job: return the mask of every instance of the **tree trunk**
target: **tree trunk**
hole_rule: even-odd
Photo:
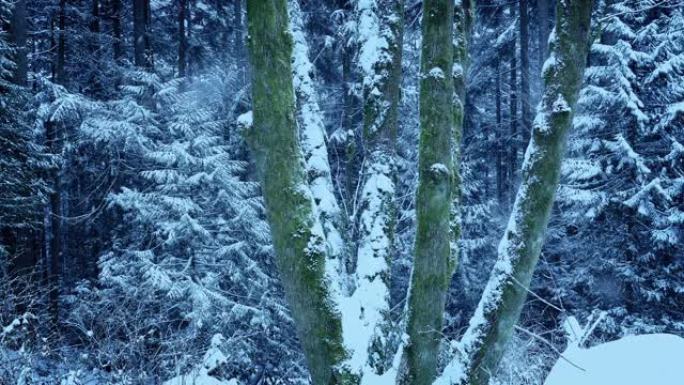
[[[61,177],[61,166],[53,170],[51,191],[49,195],[48,224],[48,228],[43,231],[47,240],[46,244],[47,246],[46,255],[48,264],[49,310],[55,324],[57,324],[59,319],[59,299],[63,249],[62,240],[62,208],[61,192],[62,188]],[[52,154],[61,156],[62,148],[62,141],[60,131],[54,122],[49,121],[45,123],[45,134],[46,144]]]
[[[179,0],[178,19],[178,40],[179,44],[178,49],[178,77],[185,77],[186,73],[186,67],[187,61],[186,57],[187,49],[187,38],[185,30],[187,4],[187,0]]]
[[[520,24],[520,60],[521,70],[520,68],[521,80],[520,84],[521,90],[521,104],[522,140],[523,146],[527,146],[530,138],[531,120],[530,89],[530,73],[529,50],[529,42],[530,38],[529,33],[528,0],[519,0]]]
[[[453,126],[454,122],[453,103],[454,90],[452,73],[454,56],[452,43],[454,4],[453,0],[424,0],[423,5],[420,102],[419,181],[416,197],[416,212],[417,228],[413,271],[410,286],[407,332],[410,340],[405,352],[407,371],[401,382],[408,384],[421,385],[431,384],[436,375],[446,294],[455,264],[451,254],[451,221],[453,190]]]
[[[144,3],[144,16],[145,18],[144,39],[145,59],[147,63],[147,68],[151,71],[154,67],[154,53],[152,48],[151,33],[152,35],[151,27],[152,23],[151,4],[151,0],[146,0]]]
[[[13,56],[14,61],[16,66],[13,73],[12,80],[15,84],[22,86],[27,86],[27,80],[28,67],[27,54],[28,50],[27,43],[27,16],[25,0],[16,0],[14,4],[10,26],[11,42],[16,50]]]
[[[100,46],[99,45],[100,23],[100,4],[99,0],[92,0],[92,5],[91,22],[89,28],[91,33],[93,34],[92,39],[93,43],[92,52],[95,53],[99,50]]]
[[[485,385],[496,369],[521,313],[533,272],[538,260],[558,183],[565,139],[572,122],[572,110],[575,106],[582,80],[589,46],[588,42],[592,5],[592,0],[567,0],[558,2],[556,32],[551,47],[551,56],[546,63],[544,76],[544,91],[532,131],[532,138],[525,155],[522,171],[522,180],[505,234],[499,246],[498,257],[488,284],[462,341],[462,347],[465,354],[463,376],[457,383],[472,385]],[[460,365],[453,361],[445,371],[445,377],[452,373],[450,365]]]
[[[298,139],[291,65],[293,40],[289,30],[286,0],[247,0],[247,11],[249,35],[249,51],[252,69],[253,127],[246,135],[252,149],[260,176],[280,276],[309,368],[313,385],[344,384],[351,380],[342,365],[347,353],[343,347],[340,315],[333,303],[325,272],[327,254],[325,237],[318,220],[312,195],[308,186],[304,160]]]
[[[518,169],[518,114],[518,97],[517,68],[517,58],[516,39],[514,38],[511,42],[509,53],[510,55],[509,90],[510,95],[509,104],[509,125],[510,129],[509,154],[507,176],[508,174],[507,187],[508,207],[512,206],[514,197],[513,192],[516,185],[516,172]],[[513,17],[515,17],[515,8],[511,7]]]
[[[150,19],[149,0],[134,0],[133,5],[133,15],[134,29],[133,33],[134,47],[134,62],[137,67],[148,69],[152,69],[151,50],[149,35],[149,23]]]
[[[496,127],[495,136],[496,134],[496,161],[497,183],[497,195],[499,206],[504,208],[505,193],[505,179],[506,173],[504,161],[504,150],[502,130],[503,130],[502,121],[502,100],[501,77],[501,53],[499,49],[496,55],[495,94],[495,105]]]
[[[120,64],[124,53],[123,49],[122,34],[122,19],[121,21],[122,5],[121,0],[111,0],[111,17],[113,41],[113,51],[114,59],[117,64]]]
[[[100,48],[100,30],[101,32],[100,23],[100,0],[92,0],[91,19],[89,29],[91,34],[90,41],[90,49],[91,59],[95,65],[91,69],[90,82],[91,93],[96,95],[102,92],[102,87],[99,81],[97,72],[100,67],[96,64],[99,62],[98,55]]]
[[[350,329],[362,337],[354,339],[351,344],[353,365],[365,372],[384,373],[391,363],[391,352],[386,343],[388,339],[383,337],[381,330],[387,330],[389,310],[389,282],[396,216],[395,198],[396,160],[396,142],[398,127],[398,114],[401,92],[403,29],[403,0],[377,0],[357,4],[358,24],[372,27],[359,31],[359,50],[361,71],[363,78],[363,142],[364,157],[358,211],[358,243],[356,253],[356,289],[352,295],[352,302],[356,304],[354,316],[344,318],[353,320],[352,324],[344,324],[345,330]]]
[[[66,0],[60,0],[59,13],[59,33],[57,47],[57,54],[55,78],[57,83],[64,85],[66,80],[65,68],[66,54]]]

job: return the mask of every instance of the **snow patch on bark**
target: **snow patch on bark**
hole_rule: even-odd
[[[362,373],[363,383],[377,383],[380,379],[368,363],[369,350],[375,338],[380,335],[380,328],[385,320],[389,302],[389,289],[386,282],[389,271],[389,254],[391,247],[392,217],[391,210],[395,188],[392,178],[392,160],[388,155],[378,151],[371,154],[368,172],[361,194],[361,204],[362,210],[359,223],[359,242],[356,274],[357,286],[351,296],[342,300],[343,332],[345,341],[351,350],[351,356],[348,363],[352,369]]]
[[[359,62],[364,74],[364,84],[371,84],[375,82],[376,73],[375,70],[376,63],[384,59],[389,48],[389,43],[382,33],[380,18],[377,11],[377,4],[375,0],[358,0],[356,7],[358,18],[357,26],[358,34],[358,40],[360,44],[359,53]]]
[[[329,257],[336,259],[342,256],[344,247],[342,237],[337,227],[341,211],[334,193],[328,156],[325,128],[315,89],[315,83],[313,79],[314,67],[309,59],[309,49],[301,17],[301,11],[297,1],[291,0],[288,8],[290,19],[290,31],[293,38],[293,83],[298,105],[301,141],[307,168],[309,186],[314,200],[326,240]]]

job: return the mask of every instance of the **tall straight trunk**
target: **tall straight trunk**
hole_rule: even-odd
[[[13,56],[14,61],[16,66],[13,72],[12,81],[16,84],[22,86],[27,86],[27,80],[28,67],[27,54],[28,50],[27,43],[27,19],[26,4],[25,0],[16,0],[14,4],[10,26],[11,41],[16,51]]]
[[[187,0],[179,0],[178,11],[178,76],[183,78],[186,74],[186,69],[187,61],[186,57],[187,51],[187,38],[185,30],[186,16],[187,4]]]
[[[430,385],[436,375],[446,294],[455,264],[451,254],[451,227],[453,188],[453,118],[453,100],[454,92],[452,70],[454,57],[452,44],[454,5],[453,0],[424,0],[423,5],[420,99],[419,180],[416,197],[416,215],[417,225],[413,271],[410,286],[407,332],[409,339],[405,354],[407,373],[402,379],[403,383],[417,385]]]
[[[148,69],[152,69],[151,49],[149,35],[149,23],[151,19],[149,4],[149,0],[133,0],[133,13],[134,29],[133,33],[134,47],[134,62],[137,67]]]
[[[98,80],[97,71],[99,69],[96,63],[98,63],[98,55],[100,48],[100,33],[101,29],[100,24],[100,0],[92,0],[91,17],[89,28],[91,34],[90,43],[90,48],[91,60],[96,64],[95,68],[91,69],[90,81],[91,85],[91,89],[94,94],[101,93],[102,87]]]
[[[89,27],[91,34],[93,34],[92,38],[93,44],[92,50],[95,54],[99,49],[100,19],[100,0],[92,0],[91,17],[91,21]]]
[[[530,70],[529,47],[530,36],[529,35],[529,20],[528,13],[529,9],[528,0],[519,0],[520,26],[520,74],[521,79],[520,83],[521,95],[521,118],[522,142],[525,147],[528,143],[530,138],[531,122],[530,87]]]
[[[293,41],[288,25],[287,0],[247,0],[247,10],[249,39],[249,53],[252,71],[253,127],[247,134],[260,176],[276,257],[276,262],[302,347],[306,357],[313,385],[344,384],[351,380],[342,365],[347,353],[343,347],[340,315],[332,302],[331,290],[325,276],[326,256],[326,240],[315,210],[315,203],[308,185],[305,164],[298,138],[291,63]]]
[[[567,134],[572,123],[572,112],[578,97],[588,52],[592,0],[566,0],[558,2],[556,29],[551,47],[551,55],[545,66],[544,79],[544,90],[532,131],[532,137],[526,152],[522,172],[522,179],[508,225],[498,250],[498,258],[479,304],[461,343],[464,356],[461,362],[457,359],[448,365],[441,379],[448,383],[475,385],[486,385],[497,367],[520,315],[534,270],[538,260],[559,180],[561,163]]]
[[[58,17],[59,21],[59,31],[57,47],[57,54],[55,76],[56,82],[63,85],[66,80],[65,68],[66,56],[66,0],[60,0],[59,13]]]
[[[495,93],[495,105],[496,127],[495,136],[496,134],[496,164],[497,186],[497,194],[498,202],[500,207],[504,207],[505,187],[505,177],[506,173],[504,161],[504,150],[502,130],[502,100],[501,77],[501,53],[499,49],[496,56]]]
[[[112,33],[113,37],[113,53],[115,62],[120,64],[124,54],[123,46],[122,33],[122,5],[121,0],[111,0],[110,6],[111,4],[110,12]]]
[[[59,318],[59,300],[60,284],[63,252],[62,237],[62,207],[61,192],[62,188],[61,177],[61,167],[52,171],[51,190],[49,195],[48,210],[47,227],[44,232],[46,239],[46,249],[49,295],[49,311],[56,325]],[[62,151],[62,142],[61,133],[57,125],[53,122],[45,122],[45,134],[46,144],[51,153],[59,156]]]
[[[509,134],[510,138],[509,145],[509,154],[507,176],[508,174],[507,187],[508,192],[507,195],[509,200],[508,204],[512,205],[514,196],[513,192],[516,185],[516,174],[518,158],[518,99],[517,64],[517,59],[516,40],[511,41],[511,46],[509,51],[510,57],[509,88],[510,88],[509,109]]]

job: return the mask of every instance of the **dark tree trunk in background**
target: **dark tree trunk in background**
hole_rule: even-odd
[[[530,139],[531,119],[530,92],[530,70],[529,47],[530,36],[529,35],[529,20],[528,13],[529,7],[528,0],[519,0],[520,24],[520,74],[521,80],[520,84],[521,92],[521,116],[522,144],[521,148],[525,149]]]
[[[518,108],[518,100],[517,96],[518,90],[517,85],[517,56],[515,39],[511,43],[510,52],[510,69],[509,86],[510,90],[509,109],[510,128],[509,153],[507,177],[507,195],[509,199],[509,207],[513,202],[514,196],[513,192],[516,184],[516,176],[518,153],[518,118],[517,114]]]
[[[504,206],[505,192],[505,185],[506,171],[504,161],[504,151],[505,147],[503,141],[502,128],[502,100],[501,77],[501,52],[499,51],[496,56],[495,91],[495,103],[496,125],[495,133],[496,137],[496,170],[497,192],[497,197],[499,205],[502,207]]]
[[[146,0],[144,9],[145,13],[145,27],[144,40],[145,56],[147,63],[147,69],[154,69],[154,53],[152,48],[151,33],[152,17],[150,0]]]
[[[150,19],[149,0],[134,0],[133,7],[133,13],[134,29],[133,33],[134,43],[134,62],[137,67],[148,69],[152,68],[151,50],[149,38],[149,23]]]
[[[89,28],[91,35],[90,40],[90,47],[91,59],[93,62],[93,68],[91,68],[91,72],[90,80],[92,93],[96,95],[101,94],[102,88],[98,78],[98,73],[100,70],[98,63],[100,62],[98,55],[100,48],[100,34],[101,30],[100,23],[100,0],[92,0],[91,20]]]
[[[90,28],[90,32],[94,35],[92,36],[93,46],[93,52],[96,53],[100,47],[99,43],[100,23],[100,4],[99,0],[92,0],[92,10]]]
[[[179,44],[178,49],[178,76],[183,78],[186,74],[186,69],[187,61],[186,57],[187,53],[187,38],[185,29],[186,17],[187,4],[187,0],[179,0],[178,19],[178,40]]]
[[[12,79],[15,84],[23,86],[27,85],[28,62],[27,59],[27,21],[26,4],[25,0],[17,0],[14,4],[10,28],[11,37],[11,41],[16,49],[14,60],[16,65]]]
[[[110,12],[112,33],[113,37],[113,52],[116,63],[120,64],[124,54],[122,36],[122,5],[121,0],[111,0],[111,7]]]
[[[61,167],[58,167],[52,171],[51,186],[52,190],[49,195],[49,207],[47,227],[44,232],[46,239],[46,250],[49,293],[49,310],[56,324],[59,319],[59,300],[60,282],[63,251],[61,231],[62,226],[61,193]],[[49,121],[45,123],[45,134],[46,144],[51,154],[61,155],[61,140],[58,126],[54,123]]]
[[[60,0],[59,13],[59,31],[55,75],[55,79],[57,83],[64,85],[66,78],[65,70],[66,54],[66,0]]]

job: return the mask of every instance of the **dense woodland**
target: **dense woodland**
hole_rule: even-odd
[[[673,0],[0,0],[0,384],[120,385],[165,384],[229,385],[246,384],[413,384],[541,384],[567,342],[562,323],[572,316],[593,327],[583,343],[588,346],[634,334],[665,333],[684,336],[684,1]]]

